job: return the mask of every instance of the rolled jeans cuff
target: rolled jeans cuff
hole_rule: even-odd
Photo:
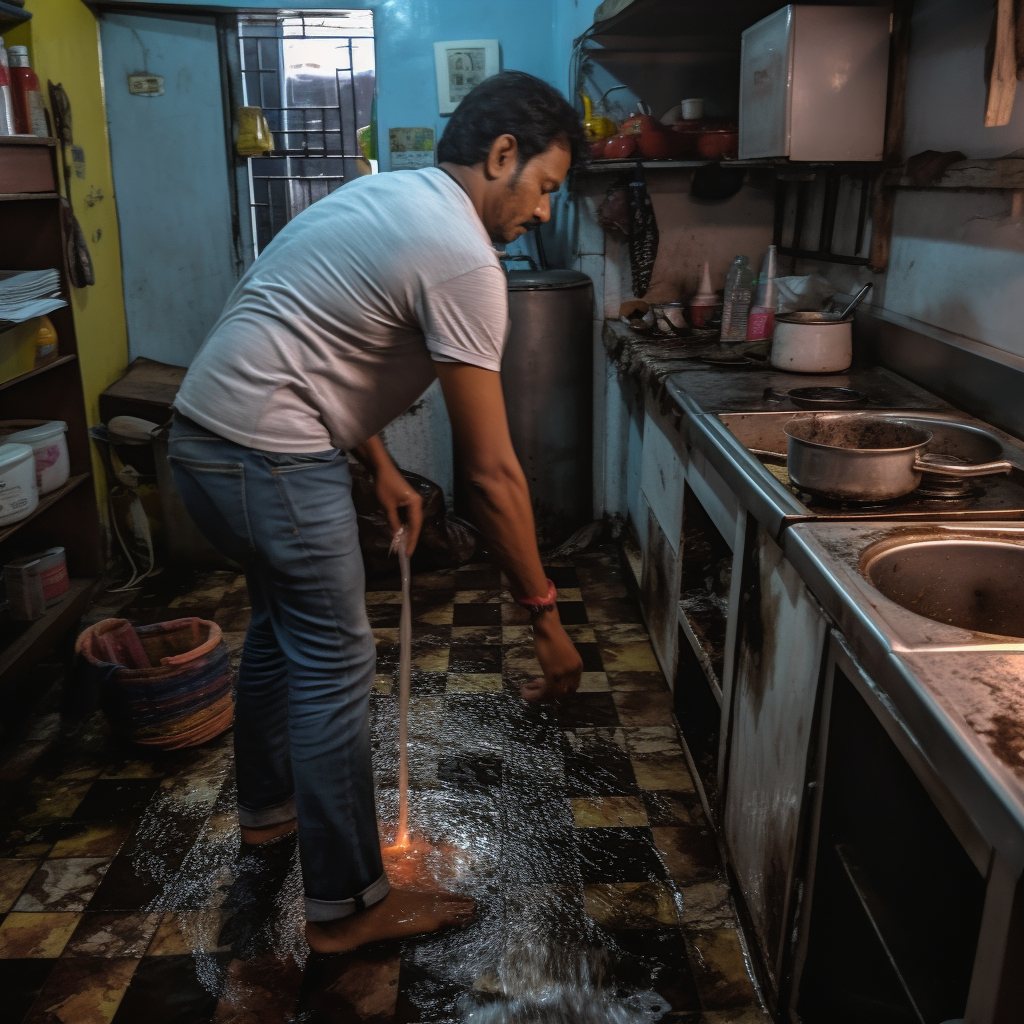
[[[382,874],[379,879],[352,898],[336,901],[326,901],[305,897],[305,913],[307,922],[321,923],[346,918],[383,900],[390,891],[390,884],[385,874]]]
[[[240,825],[247,828],[267,828],[296,819],[297,815],[294,797],[290,797],[278,805],[256,810],[246,808],[238,804],[238,820]]]

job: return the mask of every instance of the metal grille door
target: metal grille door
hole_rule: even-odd
[[[286,12],[240,15],[238,26],[244,103],[262,108],[274,137],[274,152],[248,160],[249,198],[256,256],[292,217],[362,172],[356,164],[361,157],[356,135],[358,128],[370,123],[375,77],[372,12],[338,10],[329,14]]]

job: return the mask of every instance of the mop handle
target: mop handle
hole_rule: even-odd
[[[399,683],[399,708],[400,712],[399,733],[400,757],[399,780],[399,821],[397,841],[401,845],[408,840],[408,752],[407,747],[408,719],[411,685],[411,587],[410,564],[405,542],[404,529],[400,529],[395,535],[392,544],[392,551],[398,551],[402,582],[402,605],[399,634],[400,648]]]

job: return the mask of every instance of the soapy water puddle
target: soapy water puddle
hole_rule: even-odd
[[[393,884],[419,890],[447,890],[472,896],[477,902],[477,921],[468,928],[394,946],[412,980],[403,984],[403,995],[422,1024],[639,1024],[660,1020],[672,1006],[650,986],[657,970],[622,952],[585,912],[570,804],[566,797],[562,735],[549,713],[509,693],[410,696],[409,652],[404,644],[397,696],[376,698],[371,721],[381,840],[386,871]],[[240,847],[235,817],[233,780],[226,771],[222,778],[191,785],[187,779],[161,791],[140,823],[133,861],[137,875],[162,890],[145,910],[177,912],[182,941],[193,953],[198,981],[219,1000],[218,1022],[387,1019],[394,1015],[398,968],[371,949],[335,959],[334,976],[306,946],[297,844],[293,835],[255,850]],[[326,992],[311,993],[317,974],[330,979]],[[338,1018],[329,994],[355,1015]],[[409,618],[403,614],[402,632],[409,637]],[[182,861],[180,851],[192,839]]]
[[[660,1020],[672,1007],[656,990],[658,969],[626,952],[586,914],[569,802],[566,797],[561,732],[545,713],[506,692],[412,699],[409,726],[409,849],[396,843],[399,817],[397,711],[395,698],[375,698],[372,717],[381,837],[388,873],[396,883],[470,894],[478,903],[478,920],[467,929],[387,947],[387,957],[402,959],[403,995],[423,1024],[636,1024]],[[198,980],[232,1012],[217,1021],[387,1020],[394,1007],[384,996],[397,985],[397,972],[367,976],[366,959],[382,956],[378,951],[348,955],[353,969],[322,967],[305,943],[297,844],[291,836],[254,851],[240,848],[234,812],[234,779],[228,773],[197,786],[192,779],[162,791],[141,821],[133,859],[137,874],[162,890],[145,910],[177,911],[182,943],[192,951]],[[439,778],[437,766],[448,758],[464,766],[454,785]],[[340,970],[325,992],[310,998],[310,977]],[[330,1010],[332,996],[356,1013],[335,1019]],[[281,1009],[267,1015],[268,999]],[[348,975],[366,977],[361,988]],[[179,851],[191,835],[183,861]]]

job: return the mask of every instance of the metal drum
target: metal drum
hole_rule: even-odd
[[[509,305],[511,329],[502,364],[503,387],[513,445],[529,483],[539,543],[543,546],[556,545],[593,518],[592,479],[592,445],[593,425],[592,282],[588,276],[572,270],[524,271],[508,272]]]

